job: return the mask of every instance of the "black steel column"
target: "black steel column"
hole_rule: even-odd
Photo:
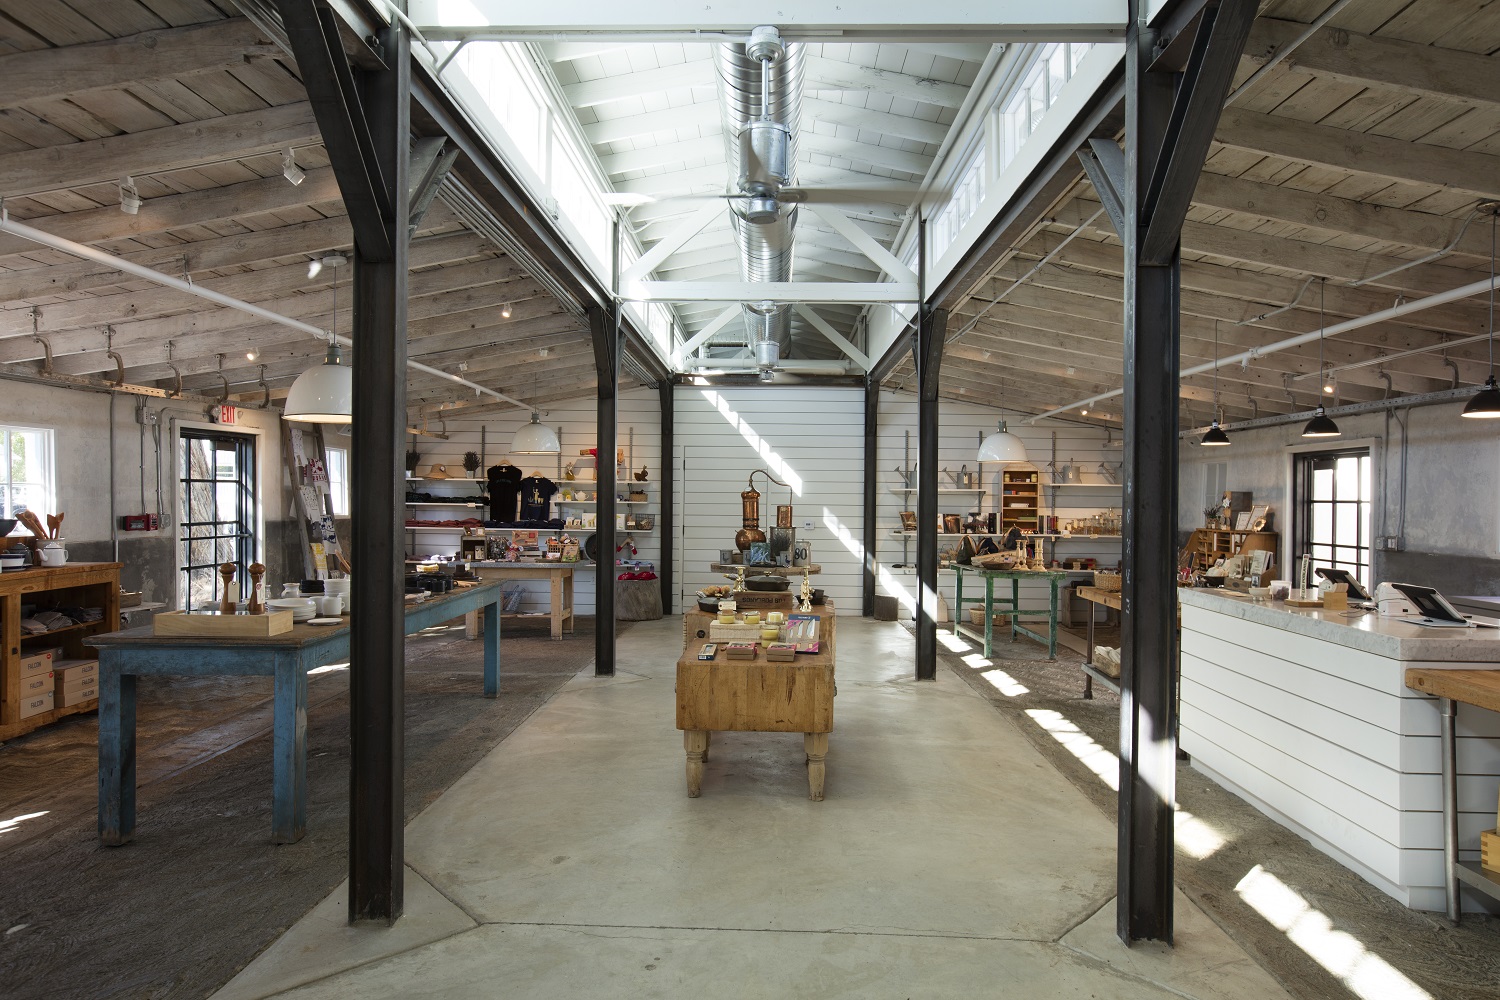
[[[354,395],[352,455],[352,607],[350,698],[351,712],[350,919],[394,922],[403,912],[404,818],[404,538],[401,520],[406,422],[408,247],[408,200],[410,57],[408,35],[398,23],[384,31],[381,40],[388,70],[358,74],[358,81],[379,181],[387,207],[380,220],[389,240],[389,253],[373,253],[356,239],[353,286]]]
[[[659,477],[661,494],[659,519],[660,563],[658,569],[663,610],[666,615],[674,614],[674,583],[673,574],[674,552],[674,510],[673,501],[674,479],[675,385],[669,377],[658,382],[660,425],[661,472]]]
[[[1180,314],[1179,257],[1174,251],[1164,265],[1144,264],[1140,244],[1151,219],[1144,199],[1165,138],[1174,101],[1173,75],[1147,72],[1157,33],[1133,18],[1127,35],[1126,124],[1124,335],[1124,436],[1122,647],[1117,933],[1126,944],[1138,939],[1173,940],[1175,749],[1173,681],[1176,622],[1175,577]]]
[[[867,375],[865,382],[864,435],[864,454],[863,547],[864,553],[862,614],[866,617],[874,616],[874,600],[876,592],[876,558],[878,538],[877,503],[877,453],[880,382]]]
[[[939,376],[946,329],[947,311],[930,309],[924,305],[919,308],[917,334],[914,348],[919,395],[918,501],[917,506],[918,532],[917,557],[918,581],[916,632],[917,662],[916,679],[935,680],[937,651],[936,622],[938,610],[938,488]]]
[[[599,676],[614,675],[616,627],[616,505],[617,393],[620,347],[617,305],[606,307],[591,306],[589,313],[597,376],[597,482],[596,535],[599,561],[596,567],[596,634],[595,673]]]

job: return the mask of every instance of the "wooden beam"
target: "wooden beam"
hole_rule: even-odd
[[[1309,37],[1280,65],[1288,71],[1299,70],[1322,78],[1363,86],[1373,86],[1469,106],[1500,104],[1500,76],[1492,56],[1387,37],[1378,38],[1345,30],[1324,29]],[[1260,68],[1275,52],[1306,31],[1306,24],[1264,17],[1255,21],[1240,65]]]
[[[600,165],[607,175],[615,175],[637,170],[644,170],[681,163],[705,160],[721,164],[725,162],[725,140],[722,135],[715,134],[704,137],[661,144],[599,156]]]
[[[30,226],[59,236],[121,252],[139,248],[134,243],[116,247],[111,241],[123,241],[181,228],[339,201],[338,185],[330,167],[307,169],[303,185],[291,186],[280,174],[235,184],[145,200],[136,216],[125,214],[115,205],[39,217],[13,216]],[[26,262],[4,258],[36,250],[38,246],[27,239],[0,233],[0,265],[26,267]]]
[[[804,60],[804,91],[809,92],[825,91],[870,92],[953,109],[961,107],[968,92],[968,87],[869,66],[864,66],[808,54]]]
[[[94,184],[113,183],[127,174],[168,171],[231,158],[275,152],[287,146],[319,141],[320,136],[310,103],[300,102],[194,122],[50,147],[0,154],[0,197],[12,197]]]
[[[581,129],[588,142],[597,145],[631,139],[660,132],[715,124],[721,121],[721,112],[718,102],[714,100],[667,108],[642,114],[619,117],[582,125]]]
[[[203,73],[243,66],[249,59],[281,57],[282,51],[244,16],[181,27],[166,28],[102,41],[20,52],[0,58],[0,79],[7,81],[0,94],[4,107],[75,98],[91,91],[123,88],[166,79],[182,80]]]
[[[1495,197],[1500,180],[1500,156],[1306,123],[1283,116],[1264,114],[1233,107],[1224,110],[1215,137],[1223,145],[1344,171],[1422,185],[1433,185],[1482,198]]]

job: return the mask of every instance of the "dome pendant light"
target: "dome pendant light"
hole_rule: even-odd
[[[1008,431],[1006,422],[1002,416],[998,423],[997,431],[987,436],[981,443],[977,456],[978,462],[998,462],[1008,464],[1021,464],[1029,461],[1024,444],[1020,438]]]
[[[1335,422],[1326,415],[1321,399],[1314,415],[1305,426],[1301,436],[1305,438],[1339,437],[1341,432]],[[1320,315],[1319,348],[1320,376],[1324,370],[1324,355],[1323,351],[1324,327],[1324,288],[1326,279],[1320,279]]]
[[[1500,202],[1492,202],[1488,205],[1491,215],[1491,269],[1488,306],[1489,310],[1489,375],[1484,385],[1465,407],[1461,415],[1466,418],[1487,419],[1500,418],[1500,389],[1497,385],[1494,368],[1495,300],[1496,272],[1496,221],[1500,214]]]
[[[313,423],[348,424],[352,419],[352,370],[343,364],[336,338],[337,316],[337,268],[347,262],[341,255],[330,255],[322,258],[321,265],[334,268],[334,310],[325,360],[322,364],[306,371],[297,377],[286,399],[283,417],[288,420]]]
[[[540,423],[540,415],[533,410],[530,422],[517,431],[512,443],[511,454],[522,455],[537,455],[556,454],[560,452],[560,443],[556,433],[550,428]]]
[[[1215,339],[1215,355],[1213,396],[1214,416],[1210,428],[1201,440],[1201,446],[1227,446],[1231,443],[1229,438],[1220,425],[1219,389],[1218,382],[1219,350],[1219,322],[1216,318],[1214,327]]]

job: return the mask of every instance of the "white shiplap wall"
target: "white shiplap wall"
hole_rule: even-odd
[[[505,457],[526,473],[536,470],[565,486],[558,468],[577,458],[579,451],[595,446],[596,436],[596,404],[592,397],[550,404],[542,412],[542,422],[560,432],[561,458],[508,455],[508,447],[516,431],[530,419],[529,411],[513,410],[445,423],[448,440],[419,437],[414,448],[421,453],[419,475],[433,463],[444,463],[450,475],[463,476],[462,457],[465,451],[481,451],[481,426],[485,435],[484,463],[478,475]],[[660,413],[656,391],[648,389],[622,391],[618,402],[619,440],[633,471],[648,466],[648,506],[619,506],[619,512],[655,513],[659,522],[653,532],[620,532],[620,540],[630,533],[639,552],[634,558],[657,561],[660,557],[660,484],[661,480]],[[581,564],[575,576],[575,611],[582,616],[594,614],[597,575],[592,564]],[[422,532],[416,551],[450,553],[458,548],[459,531],[452,533]],[[527,597],[522,610],[534,612],[546,611],[549,602],[547,581],[526,581]],[[431,519],[460,518],[477,512],[432,508],[407,511],[410,515]],[[413,484],[413,488],[433,492],[475,492],[474,488],[426,482]],[[592,507],[567,508],[577,514],[592,513]],[[444,428],[434,420],[427,429],[436,432]],[[587,536],[588,531],[572,531],[579,537]]]
[[[676,513],[679,593],[688,607],[694,591],[707,584],[727,582],[707,570],[722,549],[734,548],[734,536],[741,527],[741,493],[752,470],[762,469],[796,486],[791,496],[799,541],[809,541],[813,561],[823,569],[813,581],[844,609],[860,609],[862,585],[859,543],[863,532],[863,390],[854,389],[777,387],[771,388],[698,388],[678,387],[675,399],[676,460],[678,464]],[[756,476],[756,487],[761,493],[761,527],[773,525],[776,505],[788,502],[788,490]]]
[[[896,595],[910,608],[915,589],[916,542],[892,536],[891,531],[900,527],[900,511],[915,509],[915,494],[903,495],[891,491],[902,484],[897,472],[906,458],[906,432],[910,432],[909,466],[917,465],[918,398],[910,392],[883,392],[880,401],[877,490],[879,529],[877,553],[881,570],[878,592]],[[1102,462],[1118,467],[1123,455],[1123,448],[1106,448],[1106,431],[1091,426],[1052,419],[1029,425],[1020,414],[1007,414],[1008,429],[1023,440],[1032,464],[1047,478],[1047,466],[1055,454],[1056,465],[1076,464],[1085,470],[1085,480],[1100,485],[1042,490],[1042,512],[1066,521],[1110,509],[1120,510],[1122,492],[1118,486],[1105,486],[1097,468]],[[996,430],[1001,414],[995,409],[942,399],[939,412],[939,467],[955,473],[966,465],[969,471],[981,471],[976,458],[981,439]],[[1117,566],[1120,556],[1120,540],[1075,538],[1047,545],[1047,556],[1096,558],[1101,566]],[[1001,467],[987,463],[982,469],[986,492],[979,509],[986,513],[997,510]],[[973,497],[942,493],[939,498],[939,512],[967,514],[975,509]],[[1039,584],[1022,584],[1023,604],[1028,607],[1046,607],[1047,588]],[[951,602],[954,597],[954,573],[941,572],[940,588]],[[957,539],[940,539],[940,549],[954,545]],[[940,473],[941,486],[952,487],[949,477]]]

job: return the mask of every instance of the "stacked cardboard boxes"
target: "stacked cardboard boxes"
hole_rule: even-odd
[[[98,698],[98,661],[91,659],[56,659],[53,664],[53,676],[54,706],[60,709]]]
[[[19,718],[23,720],[52,710],[54,706],[54,660],[58,650],[49,649],[29,653],[21,658],[20,665],[20,692],[21,696]]]

